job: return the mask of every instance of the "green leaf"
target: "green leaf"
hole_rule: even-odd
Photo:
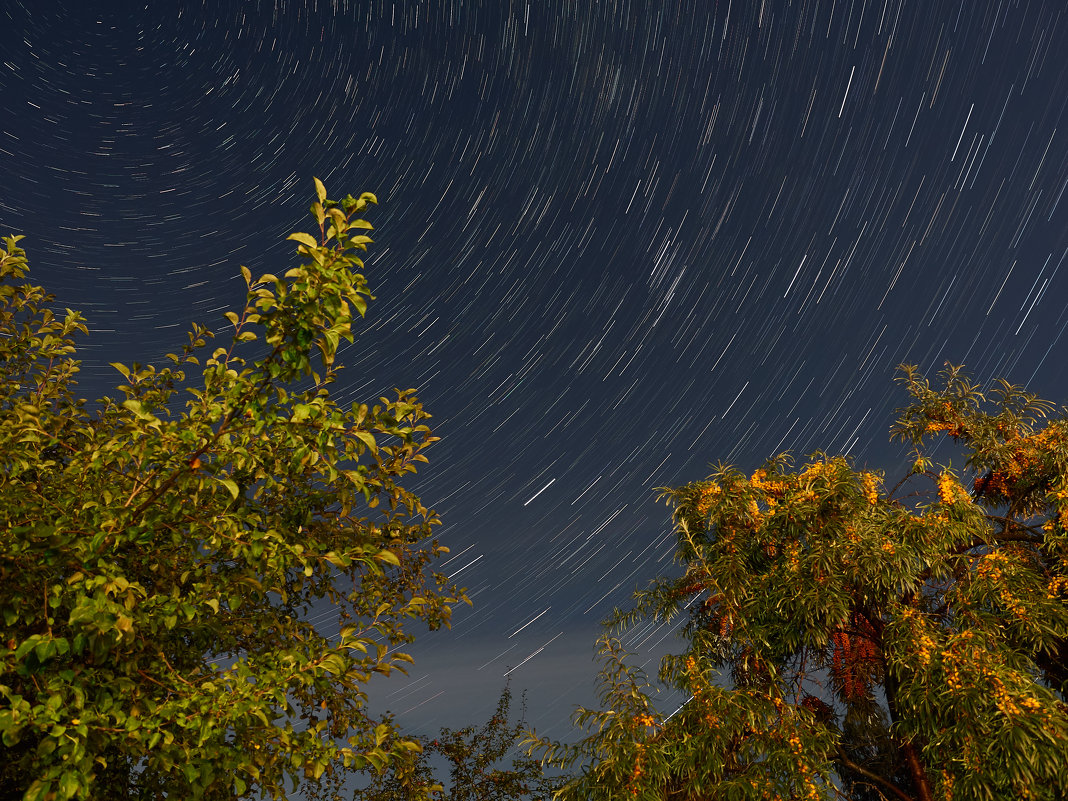
[[[240,489],[237,483],[233,479],[225,478],[215,477],[217,481],[225,486],[236,501],[240,493]]]
[[[150,423],[159,424],[160,420],[154,415],[144,410],[142,403],[135,399],[125,399],[121,405],[129,410],[139,419],[147,421]]]
[[[400,560],[395,553],[387,549],[383,549],[376,554],[376,558],[391,565],[399,567],[401,563]]]
[[[375,768],[377,770],[381,771],[386,763],[386,757],[377,750],[366,753],[365,757]]]
[[[358,430],[352,433],[369,448],[373,454],[377,454],[378,451],[377,444],[374,437],[370,432]]]
[[[347,555],[335,552],[336,551],[330,551],[323,555],[323,559],[336,566],[342,568],[347,568],[352,564],[352,560]]]
[[[53,795],[51,782],[37,779],[30,786],[24,795],[22,801],[42,801],[50,796],[55,796]]]
[[[324,184],[317,177],[313,178],[317,198],[320,203],[325,203],[327,195]]]
[[[74,796],[78,791],[80,782],[78,777],[74,772],[68,771],[62,774],[60,778],[58,787],[59,797],[63,799],[68,799]]]
[[[376,747],[380,747],[391,734],[391,727],[385,723],[380,723],[375,730],[375,743]]]
[[[183,772],[187,781],[191,784],[196,783],[199,778],[199,772],[193,764],[187,762],[182,767]]]
[[[293,240],[310,248],[317,248],[319,243],[309,234],[302,232],[296,232],[291,234],[286,238],[289,240]]]
[[[374,193],[366,192],[361,194],[360,198],[353,203],[353,210],[360,213],[369,203],[377,205],[378,201]]]
[[[28,653],[34,650],[41,639],[41,635],[31,635],[25,640],[17,645],[14,655],[16,662],[22,659]]]
[[[346,671],[346,660],[340,655],[335,653],[331,653],[324,656],[320,662],[321,667],[331,674],[340,676]]]

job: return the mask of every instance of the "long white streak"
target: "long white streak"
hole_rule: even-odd
[[[442,564],[442,568],[446,566],[453,561],[457,559],[468,551],[475,547],[475,543],[471,544],[458,553],[452,556]]]
[[[409,713],[421,706],[444,694],[445,691],[443,690],[413,706],[401,713],[402,716]]]
[[[551,609],[551,605],[518,629],[508,636],[508,639],[510,639],[537,620]]]
[[[1007,282],[1017,262],[1015,260],[1010,267],[1008,272],[993,300],[986,314],[987,317],[991,312]]]
[[[597,476],[599,477],[577,497],[570,505],[573,505],[579,500],[599,481],[602,476]]]
[[[805,254],[802,259],[783,297],[785,298],[787,297],[807,258],[807,254]]]
[[[476,669],[479,671],[483,669],[504,656],[511,650],[518,646],[518,643],[511,646],[500,654]]]
[[[426,683],[430,683],[430,677],[427,675],[418,680],[415,685],[409,688],[404,688],[393,693],[389,697],[394,699],[394,703],[415,693],[426,689]]]
[[[851,73],[847,85],[838,116],[838,118],[841,118],[848,95],[850,90],[851,84],[852,79],[855,71],[855,64],[851,70],[851,71]]]
[[[450,580],[468,567],[469,567],[481,559],[485,555],[480,555],[456,571],[448,576],[446,577]]]
[[[1016,330],[1015,335],[1018,335],[1024,324],[1037,303],[1042,297],[1050,280],[1051,279],[1046,279],[1043,284],[1041,289],[1035,298],[1027,312],[1024,316]]]
[[[1030,186],[1029,185],[1028,191],[1032,190],[1047,157],[1049,148],[1051,145],[1057,129],[1054,129],[1053,133],[1040,161],[1040,162]]]
[[[553,483],[555,482],[555,477],[548,482],[548,483],[526,502],[522,505],[525,507],[526,506],[535,499],[543,492]]]
[[[689,699],[682,704],[673,712],[664,720],[668,720],[684,708],[695,696],[691,695]]]
[[[968,113],[957,144],[949,161],[953,162],[958,151],[972,113],[974,109],[974,103],[972,103]]]
[[[544,650],[544,645],[535,651],[513,668],[511,668],[502,675],[507,676],[522,666]]]
[[[733,407],[744,391],[747,387],[749,382],[747,381],[738,394],[724,413],[721,417],[721,419],[724,419]]]
[[[507,676],[519,668],[534,657],[543,651],[553,641],[563,635],[564,631],[560,633],[547,642],[547,643],[536,650],[521,662],[513,668],[510,669],[503,674],[503,676]]]

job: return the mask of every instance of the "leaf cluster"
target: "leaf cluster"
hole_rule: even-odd
[[[399,736],[391,722],[367,714],[365,687],[371,676],[404,668],[412,621],[434,628],[448,624],[451,605],[467,598],[430,567],[443,549],[432,536],[439,517],[401,484],[435,440],[413,390],[369,404],[342,405],[330,395],[339,343],[353,341],[353,313],[364,314],[369,293],[358,254],[368,245],[370,224],[355,216],[376,200],[371,194],[331,202],[317,179],[316,235],[293,234],[301,262],[282,279],[243,270],[247,300],[222,333],[194,324],[182,352],[168,355],[164,367],[117,364],[122,399],[105,398],[92,408],[74,393],[74,335],[87,329],[75,311],[57,319],[43,289],[24,282],[27,261],[16,237],[5,238],[0,263],[0,523],[5,533],[0,546],[0,783],[30,801],[55,798],[191,798],[280,797],[301,784],[307,797],[337,797],[348,773],[417,751],[419,743]],[[229,341],[221,348],[208,345],[220,334]]]
[[[413,752],[407,761],[397,761],[389,771],[373,773],[368,785],[354,796],[355,801],[413,801],[427,797],[439,801],[514,801],[550,799],[563,781],[545,774],[539,761],[517,750],[526,727],[524,702],[515,721],[511,720],[512,691],[506,684],[490,719],[479,726],[469,726],[456,730],[443,727],[436,738],[420,737],[421,751]],[[435,776],[434,761],[443,762],[449,771],[448,790]]]
[[[888,491],[880,474],[855,467],[848,459],[816,453],[798,468],[783,454],[750,475],[722,465],[708,479],[662,491],[673,511],[681,577],[656,580],[635,595],[635,605],[608,620],[609,628],[623,633],[637,625],[678,619],[686,649],[663,659],[659,679],[691,699],[669,719],[635,712],[651,699],[625,666],[618,646],[604,645],[602,710],[582,715],[589,735],[572,749],[542,740],[533,743],[549,764],[583,764],[583,774],[567,787],[567,798],[934,798],[1063,797],[1068,790],[1068,713],[1065,665],[1068,661],[1068,426],[1062,416],[1047,421],[1053,406],[1003,381],[985,395],[956,367],[949,366],[936,390],[911,367],[902,370],[912,400],[891,432],[914,446],[916,467],[906,479]],[[924,444],[935,433],[949,436],[966,451],[965,474],[935,465]]]

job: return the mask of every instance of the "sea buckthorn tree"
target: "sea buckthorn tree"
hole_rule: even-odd
[[[17,237],[6,237],[0,250],[0,728],[0,797],[30,801],[61,799],[190,799],[281,798],[298,786],[304,798],[337,798],[349,774],[419,749],[418,743],[367,711],[365,687],[372,676],[404,667],[413,621],[434,628],[448,623],[451,604],[464,596],[429,568],[442,549],[432,537],[439,518],[402,484],[435,439],[425,423],[428,416],[410,389],[374,404],[343,405],[330,395],[339,343],[353,340],[353,321],[370,298],[359,255],[370,241],[359,213],[377,200],[371,193],[331,202],[316,179],[315,232],[292,234],[301,261],[283,276],[243,274],[248,289],[244,308],[226,314],[225,345],[209,350],[212,331],[194,324],[186,347],[160,367],[116,364],[123,400],[105,398],[93,406],[77,398],[74,336],[87,330],[80,314],[68,310],[58,318],[44,289],[25,282],[28,267]]]
[[[677,711],[657,709],[650,687],[626,663],[618,640],[603,638],[602,710],[580,710],[577,720],[589,733],[575,745],[529,739],[546,762],[577,770],[564,799],[744,799],[769,798],[886,799],[1056,799],[1068,797],[1068,420],[1050,404],[1005,381],[983,391],[957,367],[947,366],[937,388],[907,365],[901,375],[912,401],[892,428],[892,436],[911,445],[913,467],[901,482],[888,488],[879,473],[855,467],[847,458],[816,454],[799,467],[780,456],[750,475],[722,466],[710,478],[664,492],[673,510],[681,577],[657,580],[636,595],[636,605],[609,621],[614,630],[680,616],[686,651],[664,658],[659,679],[688,699]],[[944,437],[944,452],[955,451],[963,467],[935,466],[931,446]]]

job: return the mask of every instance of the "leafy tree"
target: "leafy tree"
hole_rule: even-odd
[[[524,703],[516,722],[510,722],[511,689],[506,685],[491,718],[479,727],[471,726],[458,730],[442,728],[437,738],[420,737],[422,749],[409,755],[407,765],[397,763],[391,771],[374,772],[369,785],[355,795],[354,801],[413,801],[429,789],[432,797],[438,801],[517,801],[548,799],[564,784],[561,779],[546,776],[539,761],[516,751],[526,727]],[[442,783],[435,779],[434,762],[445,762],[449,771],[449,791],[445,791]]]
[[[304,797],[337,797],[346,774],[418,750],[419,744],[366,712],[364,686],[373,674],[388,674],[411,659],[396,648],[410,641],[413,620],[435,628],[448,623],[451,604],[464,596],[428,567],[444,549],[431,536],[439,518],[401,484],[435,440],[425,423],[428,416],[410,389],[372,405],[341,406],[330,394],[339,343],[353,340],[353,312],[364,315],[370,295],[358,255],[371,241],[358,214],[377,199],[370,193],[331,202],[316,178],[316,235],[293,233],[301,261],[281,278],[242,271],[248,288],[244,309],[227,313],[226,346],[207,350],[214,333],[194,323],[187,345],[163,367],[114,364],[123,377],[122,400],[105,398],[93,406],[75,396],[74,334],[87,332],[80,313],[55,317],[44,289],[24,282],[28,267],[18,237],[6,237],[0,255],[0,611],[0,795],[28,800],[280,797],[303,782]],[[309,611],[335,610],[334,624],[311,623]]]
[[[915,464],[903,481],[887,491],[878,474],[857,468],[844,458],[815,454],[799,470],[781,456],[750,475],[722,466],[710,478],[664,492],[674,512],[681,577],[657,580],[636,595],[635,607],[612,618],[614,628],[682,616],[686,651],[663,660],[660,679],[690,699],[672,716],[657,710],[642,675],[627,665],[619,641],[603,637],[602,708],[577,714],[588,735],[572,746],[531,738],[529,743],[548,763],[579,770],[563,798],[720,799],[791,798],[894,799],[1068,798],[1068,422],[1062,412],[1047,420],[1053,405],[1002,381],[984,393],[957,367],[948,366],[937,389],[912,367],[901,368],[912,400],[892,429],[892,436],[911,444]],[[933,464],[930,441],[948,435],[964,460],[962,473]]]

